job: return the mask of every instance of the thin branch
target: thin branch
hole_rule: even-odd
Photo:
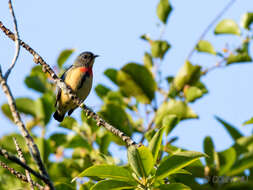
[[[15,144],[18,155],[21,161],[25,164],[26,164],[26,161],[24,157],[21,149],[15,137],[14,136],[13,140]],[[33,182],[31,178],[30,174],[28,170],[25,170],[27,179],[31,186],[31,189],[34,190]]]
[[[102,126],[108,130],[115,135],[119,137],[125,142],[127,146],[136,145],[137,145],[135,141],[133,141],[130,137],[126,135],[122,132],[108,123],[97,115],[93,110],[89,108],[85,105],[82,102],[76,95],[72,90],[72,89],[65,84],[62,79],[58,78],[58,77],[52,69],[43,59],[40,55],[27,44],[21,40],[18,41],[20,41],[20,45],[33,55],[34,59],[33,59],[35,63],[39,63],[42,67],[42,71],[49,74],[54,82],[58,87],[62,89],[65,94],[68,94],[72,101],[81,108],[83,109],[86,114],[86,115],[91,117],[96,121],[98,126]],[[10,39],[14,40],[14,34],[2,24],[1,20],[0,23],[0,28]]]
[[[6,169],[12,174],[14,175],[19,179],[24,182],[29,183],[29,182],[26,176],[23,174],[8,166],[4,163],[0,161],[0,166]],[[41,190],[45,190],[45,188],[39,184],[35,182],[32,181],[32,185],[37,187],[37,188]]]
[[[45,181],[49,180],[43,176],[39,173],[35,171],[27,165],[20,160],[20,159],[13,155],[7,152],[7,150],[0,148],[0,155],[9,160],[17,164],[27,170],[32,174],[38,178],[44,181]]]
[[[228,9],[237,1],[235,0],[230,0],[227,5],[223,8],[210,23],[203,32],[200,36],[192,49],[187,57],[187,60],[190,60],[191,56],[192,56],[196,49],[195,50],[196,45],[200,42],[198,41],[201,41],[212,27],[224,14],[224,13],[228,11]]]
[[[15,46],[16,46],[15,50],[15,54],[12,60],[12,62],[9,68],[5,74],[4,77],[7,82],[7,80],[9,75],[14,67],[16,62],[19,55],[20,50],[19,35],[17,24],[17,23],[14,11],[12,4],[12,2],[13,1],[9,0],[8,5],[9,3],[9,9],[11,13],[13,20],[14,26],[15,42]]]
[[[226,58],[225,58],[221,60],[214,65],[206,69],[202,72],[202,75],[205,75],[211,71],[212,71],[218,68],[225,67],[225,65],[223,64],[226,60]]]
[[[2,75],[1,68],[0,69],[0,84],[2,87],[4,93],[6,94],[9,106],[15,123],[19,128],[20,132],[21,130],[22,135],[25,139],[27,145],[31,154],[37,165],[40,171],[44,177],[48,180],[44,181],[51,189],[54,189],[54,187],[51,181],[43,163],[41,159],[39,150],[32,137],[29,133],[27,129],[22,121],[19,113],[17,110],[13,95],[12,94],[9,87],[6,82]]]

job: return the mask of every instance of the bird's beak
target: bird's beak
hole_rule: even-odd
[[[99,57],[99,55],[94,55],[93,58],[95,58]]]

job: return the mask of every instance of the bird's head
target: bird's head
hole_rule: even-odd
[[[74,66],[79,67],[93,68],[92,67],[93,65],[96,57],[98,57],[98,55],[95,55],[91,52],[84,52],[80,54],[76,59],[74,63]]]

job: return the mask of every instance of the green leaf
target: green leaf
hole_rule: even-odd
[[[10,119],[12,121],[14,121],[12,115],[12,113],[8,104],[3,104],[1,107],[1,109],[4,115]]]
[[[192,175],[191,172],[188,171],[184,169],[179,169],[181,170],[177,170],[174,174],[183,174]]]
[[[152,138],[148,146],[148,147],[151,152],[152,153],[154,162],[156,162],[158,156],[158,152],[159,153],[162,142],[162,139],[165,128],[163,127],[164,128],[160,128]]]
[[[139,153],[141,161],[142,162],[145,174],[145,176],[148,176],[153,168],[154,164],[154,162],[152,154],[148,148],[144,146],[142,146],[137,149]]]
[[[231,147],[228,149],[218,153],[219,158],[220,162],[220,165],[219,176],[223,176],[224,175],[228,172],[229,172],[230,168],[232,167],[236,160],[236,155],[237,157],[235,149],[232,147]]]
[[[253,124],[253,117],[251,117],[251,118],[243,123],[243,125],[246,125]]]
[[[199,152],[189,151],[185,151],[183,152],[179,152],[172,155],[164,158],[158,168],[156,174],[156,178],[158,179],[162,179],[174,173],[188,165],[197,160],[201,157],[205,156],[205,154]]]
[[[250,26],[253,22],[253,12],[248,12],[244,14],[243,15],[241,19],[241,24],[243,28],[244,26],[244,28],[249,30],[250,28]]]
[[[199,177],[204,178],[205,176],[205,170],[206,166],[204,166],[200,160],[196,160],[196,161],[184,168],[186,169],[186,170],[192,174],[192,176],[197,177]]]
[[[134,146],[130,146],[128,149],[128,161],[133,171],[140,177],[147,177],[153,167],[153,158],[151,153],[147,147],[142,146],[138,148],[137,148]]]
[[[95,177],[112,179],[120,181],[126,181],[124,182],[134,181],[134,179],[128,169],[126,169],[126,168],[114,165],[95,165],[93,166],[88,168],[81,173],[75,178],[72,181],[80,177]]]
[[[25,79],[25,83],[27,86],[28,87],[42,93],[46,92],[47,88],[46,89],[45,81],[43,81],[37,76],[27,76]]]
[[[54,102],[55,100],[53,95],[48,93],[49,94],[43,94],[43,96],[42,97],[37,99],[35,103],[36,117],[40,119],[42,121],[42,125],[44,126],[48,125],[47,124],[50,120],[52,114],[54,110]]]
[[[197,51],[202,52],[213,54],[215,55],[216,53],[213,46],[212,45],[209,41],[204,40],[200,40],[197,45],[196,48]]]
[[[191,190],[191,188],[181,183],[172,183],[170,184],[164,184],[159,186],[159,190]]]
[[[127,182],[118,181],[114,180],[102,180],[104,181],[100,181],[94,185],[91,189],[92,190],[119,190],[130,189],[134,189],[135,187],[135,185],[127,183]]]
[[[132,127],[129,121],[128,116],[124,109],[121,107],[123,106],[110,102],[108,103],[107,103],[102,107],[100,112],[98,113],[103,116],[102,117],[112,125],[123,132],[129,136],[131,136],[132,132]]]
[[[17,108],[18,111],[28,115],[34,116],[34,118],[36,114],[35,101],[29,98],[17,98],[15,99]],[[6,117],[7,116],[12,122],[13,120],[13,119],[11,111],[8,104],[3,104],[1,107],[2,111]]]
[[[185,85],[188,84],[190,85],[198,81],[201,75],[201,67],[197,65],[193,65],[188,61],[186,61],[182,68],[179,71],[174,79],[173,83],[175,87],[178,91],[182,90]]]
[[[107,93],[111,91],[111,89],[101,84],[99,84],[95,87],[95,91],[98,96],[102,99],[107,95]]]
[[[118,72],[117,77],[117,81],[119,85],[121,90],[126,94],[130,96],[134,96],[137,100],[143,103],[149,104],[152,100],[154,97],[155,92],[156,88],[156,83],[152,75],[148,69],[144,66],[139,64],[133,63],[129,63],[126,65]]]
[[[75,148],[80,147],[85,148],[90,151],[92,150],[92,146],[88,143],[87,139],[84,139],[86,138],[79,136],[81,135],[68,135],[67,139],[67,143],[65,145],[66,148]]]
[[[169,76],[167,77],[166,78],[166,79],[169,85],[170,84],[173,82],[174,78],[174,76]]]
[[[172,8],[168,0],[160,0],[160,1],[157,7],[157,15],[160,20],[165,24],[166,24],[168,17],[172,10]]]
[[[72,54],[75,50],[73,49],[65,49],[67,50],[63,50],[60,54],[57,60],[57,65],[58,63],[59,68],[62,68],[63,65]]]
[[[171,47],[169,43],[167,41],[155,40],[157,41],[152,41],[151,46],[151,54],[153,57],[163,59],[163,58],[165,54],[169,49]]]
[[[230,135],[233,139],[235,141],[239,138],[243,136],[236,128],[237,127],[233,126],[217,116],[215,116],[215,119],[221,123],[225,128]]]
[[[247,176],[235,176],[230,178],[232,180],[231,183],[225,185],[225,189],[224,187],[223,190],[249,190],[253,189],[253,184],[251,179],[251,182]]]
[[[53,149],[52,152],[56,151],[56,149],[60,146],[64,145],[67,141],[67,135],[63,133],[55,133],[53,134],[49,137],[49,141],[50,145],[52,148]]]
[[[62,121],[59,125],[64,128],[71,129],[71,131],[74,127],[78,127],[79,126],[78,122],[74,119],[75,118],[69,117],[68,116],[64,118],[63,123]]]
[[[197,99],[203,96],[203,94],[202,90],[197,87],[193,86],[191,86],[184,91],[185,93],[185,97],[187,102],[193,102]]]
[[[111,81],[117,85],[117,75],[118,71],[116,69],[110,68],[108,70],[107,68],[104,72],[104,73]]]
[[[141,39],[146,41],[150,41],[151,40],[148,34],[144,34],[140,36]]]
[[[239,138],[236,140],[234,145],[233,146],[235,149],[238,156],[242,154],[242,153],[246,153],[252,150],[251,149],[251,148],[253,144],[253,135],[249,136],[243,136]]]
[[[253,153],[251,152],[250,152],[246,154],[245,155],[235,162],[235,163],[227,173],[228,176],[232,176],[237,175],[241,173],[247,169],[249,169],[253,167]]]
[[[162,126],[165,127],[166,131],[166,135],[168,135],[175,127],[179,122],[179,120],[177,116],[175,115],[168,115],[164,117],[162,122]]]
[[[196,114],[185,102],[172,99],[171,100],[162,104],[157,111],[157,115],[155,119],[155,122],[157,126],[161,126],[163,120],[165,116],[171,115],[175,115],[181,120],[183,119],[198,118],[198,116]]]
[[[0,138],[0,142],[1,148],[5,149],[13,153],[16,153],[16,147],[14,143],[13,138],[17,138],[16,139],[19,145],[23,152],[24,154],[27,150],[28,152],[28,149],[26,145],[26,143],[22,135],[16,133],[13,133],[5,135]]]
[[[49,144],[46,139],[42,138],[37,138],[35,141],[39,149],[41,156],[43,162],[46,163],[48,162],[48,160],[50,153],[50,148]]]
[[[14,101],[16,101],[16,104],[18,111],[29,115],[35,116],[35,104],[34,100],[33,100],[29,98],[18,98]]]
[[[59,182],[55,184],[55,189],[58,190],[74,190],[76,189],[72,186],[66,183]]]
[[[109,91],[104,99],[104,102],[107,104],[112,103],[116,104],[122,107],[125,107],[126,105],[126,104],[123,99],[123,97],[121,93],[116,91],[117,92],[113,91],[110,91],[110,93]]]
[[[204,151],[206,155],[207,153],[208,157],[205,157],[205,159],[207,166],[212,167],[213,167],[217,166],[218,158],[217,151],[216,153],[215,148],[212,140],[210,136],[207,136],[204,140]]]
[[[149,142],[150,142],[152,138],[156,133],[155,129],[150,129],[152,130],[148,130],[144,135],[145,137],[148,141]]]
[[[244,52],[242,53],[234,54],[230,54],[228,58],[227,57],[226,62],[227,60],[226,65],[229,65],[233,63],[238,63],[251,62],[252,60],[253,59],[249,56],[248,52]]]
[[[145,52],[143,60],[145,66],[150,70],[153,66],[153,61],[152,57],[149,53]]]
[[[100,143],[98,143],[99,145],[99,151],[103,154],[108,154],[108,149],[110,144],[112,140],[111,135],[107,133],[108,134],[103,135],[101,138]]]
[[[220,21],[216,27],[214,33],[217,34],[229,34],[240,35],[240,29],[239,27],[234,20],[229,19],[225,19],[221,21]]]

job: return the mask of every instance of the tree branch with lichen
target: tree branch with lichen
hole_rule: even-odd
[[[10,167],[4,163],[0,161],[0,166],[6,169],[12,174],[14,175],[19,179],[24,182],[29,183],[30,183],[29,179],[23,174],[18,171],[17,171],[13,168]],[[39,184],[35,182],[31,181],[33,182],[31,182],[32,186],[36,186],[39,190],[45,190],[45,188]]]
[[[40,64],[42,67],[42,71],[49,74],[56,85],[60,88],[61,88],[64,93],[69,95],[72,101],[81,108],[83,109],[87,116],[91,117],[97,122],[97,126],[106,128],[109,131],[120,138],[125,142],[127,146],[136,145],[138,144],[134,141],[128,136],[113,126],[108,123],[103,119],[96,113],[85,105],[76,95],[72,90],[72,89],[65,84],[62,79],[61,79],[57,76],[53,70],[44,60],[38,53],[27,44],[20,39],[19,38],[20,45],[25,49],[31,54],[33,55],[33,59],[36,64]],[[14,33],[4,26],[2,22],[0,20],[0,28],[8,37],[14,41],[15,39]]]

